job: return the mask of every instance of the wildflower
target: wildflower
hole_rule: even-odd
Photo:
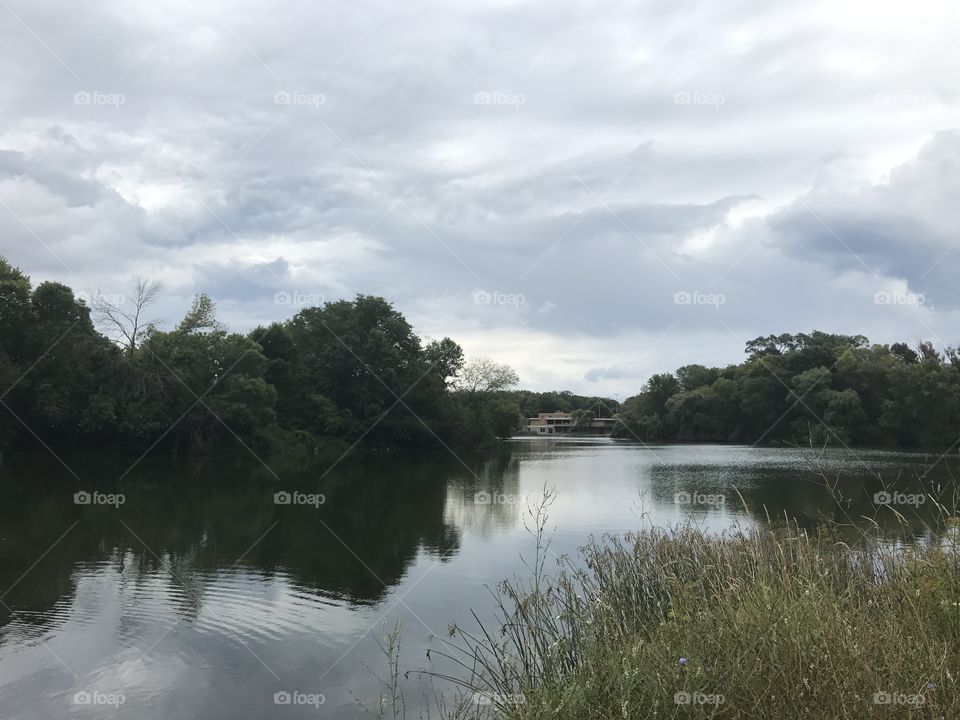
[[[936,688],[936,684],[931,681],[927,683],[927,687],[930,691],[931,690]]]
[[[681,657],[679,660],[679,664],[683,666],[684,666],[688,663],[687,662],[686,658]]]

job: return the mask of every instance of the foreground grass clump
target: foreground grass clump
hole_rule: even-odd
[[[580,565],[566,564],[554,578],[544,572],[545,552],[541,547],[530,580],[503,583],[499,593],[501,626],[474,634],[457,628],[445,654],[470,672],[474,703],[461,703],[459,717],[504,717],[517,720],[704,717],[727,718],[793,718],[960,717],[960,570],[955,527],[941,543],[918,545],[868,544],[856,550],[825,532],[810,535],[795,527],[751,530],[713,537],[693,528],[650,530],[587,545]]]

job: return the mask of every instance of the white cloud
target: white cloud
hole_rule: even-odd
[[[489,2],[460,5],[429,0],[414,7],[373,2],[297,3],[86,3],[81,11],[62,0],[41,4],[10,0],[0,32],[0,199],[0,251],[38,280],[57,279],[79,288],[114,288],[136,274],[156,275],[169,286],[164,313],[176,318],[195,291],[210,291],[237,330],[291,313],[272,299],[280,290],[333,297],[372,292],[393,299],[424,334],[450,334],[473,352],[513,362],[531,386],[632,394],[647,374],[690,361],[724,363],[740,358],[743,341],[758,334],[816,329],[868,333],[879,340],[930,337],[955,344],[956,198],[958,140],[946,130],[960,126],[960,93],[949,61],[960,22],[952,5],[823,0],[803,6],[786,2],[601,3]],[[877,306],[873,294],[893,287],[930,297],[930,307]],[[475,288],[526,297],[523,305],[480,306],[470,298]],[[676,305],[678,291],[725,295],[723,306]],[[77,92],[123,95],[123,104],[74,103]],[[323,102],[275,104],[278,91],[325,98]],[[654,351],[639,359],[648,344],[666,332]],[[474,103],[480,92],[491,93],[491,103]]]

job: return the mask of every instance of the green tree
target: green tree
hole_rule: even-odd
[[[203,293],[196,296],[190,309],[175,329],[179,333],[195,333],[203,331],[217,332],[225,329],[223,325],[215,319],[216,309],[215,304],[207,294]]]
[[[717,380],[720,374],[719,370],[715,368],[710,368],[697,364],[691,364],[679,368],[675,374],[683,391],[690,391],[704,386],[708,386]]]
[[[419,339],[403,316],[382,298],[358,295],[355,300],[327,303],[321,308],[308,308],[298,314],[284,326],[295,348],[290,377],[303,400],[289,407],[285,422],[294,427],[308,424],[317,402],[331,401],[338,410],[341,432],[348,437],[366,436],[375,443],[428,444],[435,441],[436,427],[423,419],[440,413],[438,405],[443,399],[444,381],[439,372],[432,371]]]
[[[444,338],[439,341],[433,341],[428,344],[424,351],[425,360],[442,379],[446,386],[450,386],[456,383],[459,375],[463,368],[465,361],[462,348],[450,338]]]
[[[265,431],[275,423],[276,389],[265,380],[268,363],[260,345],[241,335],[227,332],[215,318],[215,305],[205,296],[199,296],[185,317],[172,332],[154,331],[146,337],[138,353],[134,374],[135,391],[128,393],[124,429],[127,434],[143,442],[152,442],[165,438],[174,447],[198,453],[222,446],[231,448],[239,441],[245,444],[263,445]]]

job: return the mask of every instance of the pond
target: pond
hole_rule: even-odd
[[[485,619],[494,608],[490,592],[502,578],[524,574],[535,547],[530,510],[549,491],[550,558],[571,555],[591,536],[691,521],[714,532],[790,515],[806,528],[833,521],[852,535],[871,518],[892,531],[896,509],[919,541],[930,537],[928,489],[951,484],[958,471],[958,457],[877,450],[672,445],[652,446],[598,439],[517,439],[479,456],[372,457],[292,470],[244,461],[191,464],[150,458],[137,463],[99,455],[66,458],[63,465],[48,455],[16,460],[0,469],[0,717],[22,719],[121,717],[147,719],[306,717],[331,719],[369,717],[363,707],[376,708],[387,661],[380,647],[387,631],[401,623],[401,671],[431,668],[426,651],[447,636],[449,624],[472,625],[471,608]],[[429,700],[429,679],[414,673],[404,684],[409,718]]]

